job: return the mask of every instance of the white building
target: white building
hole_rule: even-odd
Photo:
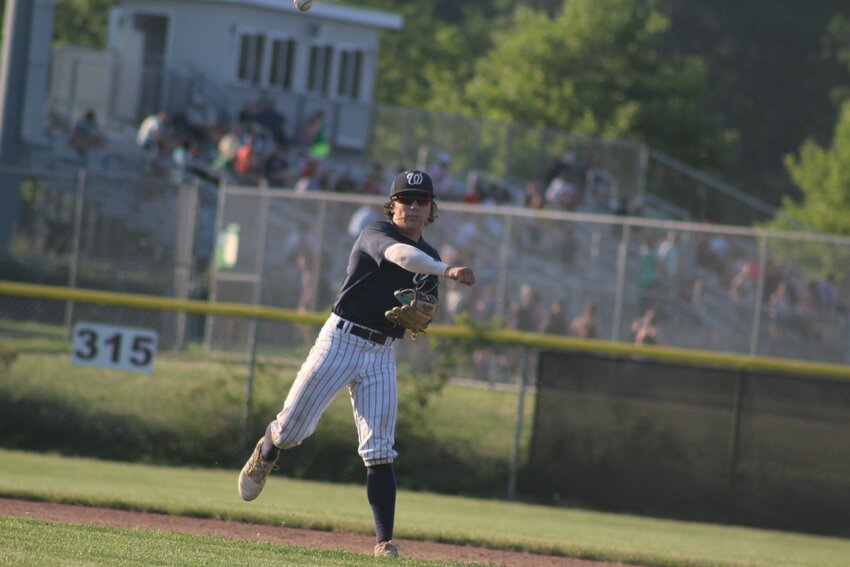
[[[372,104],[381,30],[398,30],[404,25],[401,15],[317,1],[309,12],[298,12],[289,0],[124,0],[111,11],[108,48],[95,65],[90,54],[83,64],[71,48],[56,50],[52,90],[55,99],[68,99],[68,91],[83,92],[80,76],[103,75],[109,86],[107,94],[109,108],[102,108],[102,115],[136,124],[146,115],[161,108],[173,114],[182,113],[192,96],[198,96],[221,117],[233,120],[244,102],[262,95],[274,98],[291,131],[312,111],[322,108],[327,117],[334,146],[362,148],[369,129],[369,108]],[[77,100],[66,111],[79,114],[82,101]]]

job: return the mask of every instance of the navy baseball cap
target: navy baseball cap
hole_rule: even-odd
[[[403,194],[416,194],[425,195],[434,198],[434,193],[432,179],[428,174],[420,170],[411,170],[407,171],[403,171],[397,175],[392,185],[391,193],[391,197]]]

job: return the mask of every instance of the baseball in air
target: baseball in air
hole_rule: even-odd
[[[301,11],[304,12],[308,11],[311,7],[313,3],[313,0],[292,0],[296,8]]]

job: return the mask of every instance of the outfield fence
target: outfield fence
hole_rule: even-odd
[[[541,358],[533,439],[523,492],[547,500],[577,500],[606,508],[697,520],[846,535],[850,533],[847,511],[850,506],[850,451],[850,382],[847,371],[829,376],[805,367],[730,366],[710,361],[669,360],[664,356],[609,355],[549,351]]]

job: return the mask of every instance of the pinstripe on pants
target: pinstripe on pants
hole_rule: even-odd
[[[284,450],[298,445],[315,431],[321,416],[340,389],[348,385],[359,441],[358,453],[368,466],[393,462],[397,454],[393,449],[397,407],[396,362],[392,353],[394,340],[383,346],[347,333],[348,325],[341,329],[335,328],[340,318],[332,314],[322,328],[316,341],[290,389],[282,410],[271,425],[272,439],[275,445]]]

